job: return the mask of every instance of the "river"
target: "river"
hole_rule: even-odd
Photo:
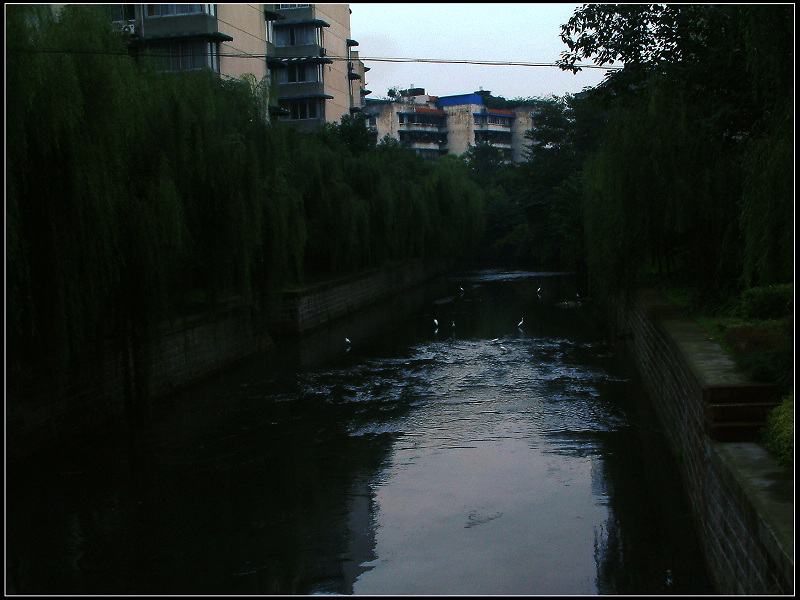
[[[636,373],[621,343],[605,338],[572,275],[488,270],[451,275],[296,340],[279,340],[278,351],[265,352],[157,405],[153,422],[135,436],[120,425],[9,467],[6,480],[6,593],[17,594],[713,594],[674,461]]]

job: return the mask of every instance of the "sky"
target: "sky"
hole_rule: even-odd
[[[560,26],[568,21],[580,4],[500,3],[351,3],[351,36],[360,44],[355,48],[369,70],[366,74],[366,87],[373,92],[367,98],[386,98],[389,88],[424,88],[429,95],[442,96],[472,93],[482,89],[507,99],[573,94],[601,82],[606,71],[602,69],[584,69],[577,74],[551,67],[379,62],[368,58],[400,58],[541,63],[554,63],[567,48],[560,38]]]

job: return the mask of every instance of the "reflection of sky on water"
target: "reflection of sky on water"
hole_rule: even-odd
[[[493,342],[489,340],[456,340],[424,344],[416,349],[422,365],[412,359],[406,364],[419,382],[418,394],[426,399],[407,414],[403,433],[395,441],[393,459],[376,491],[377,514],[377,558],[369,564],[374,568],[360,577],[354,588],[356,593],[462,593],[466,594],[595,593],[594,539],[596,530],[608,517],[599,479],[591,477],[597,462],[585,439],[571,454],[557,438],[558,433],[609,427],[600,414],[585,414],[588,405],[562,410],[576,375],[582,375],[583,387],[590,386],[593,379],[608,379],[602,370],[563,365],[551,360],[545,377],[529,346],[538,340],[511,340]],[[545,385],[558,370],[563,392],[557,397]],[[544,342],[564,349],[567,340]]]
[[[558,305],[576,294],[572,278],[548,274],[481,272],[462,279],[449,277],[282,347],[280,355],[258,357],[161,405],[157,422],[141,437],[110,434],[9,477],[8,575],[15,593],[144,594],[210,594],[405,593],[485,594],[703,593],[708,591],[677,479],[671,476],[668,452],[649,414],[641,414],[643,394],[615,345],[602,340],[585,309]],[[454,326],[433,328],[433,319]]]

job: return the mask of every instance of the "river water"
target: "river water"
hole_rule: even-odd
[[[488,270],[443,278],[295,341],[281,340],[278,352],[265,352],[157,406],[153,423],[141,434],[131,435],[121,426],[62,446],[54,453],[9,466],[6,482],[6,592],[20,594],[713,594],[673,459],[623,346],[604,337],[571,275]]]

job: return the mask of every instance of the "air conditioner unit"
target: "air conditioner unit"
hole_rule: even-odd
[[[321,57],[325,57],[326,55],[326,49],[323,47],[322,46],[319,50],[319,54]]]

